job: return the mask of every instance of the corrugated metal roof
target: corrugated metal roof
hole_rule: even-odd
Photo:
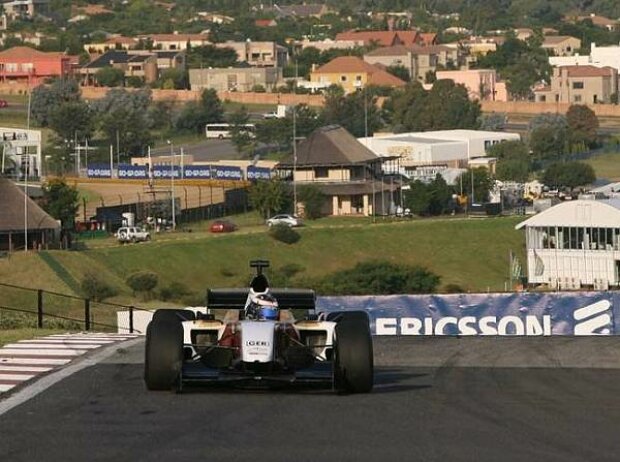
[[[552,226],[575,227],[587,227],[620,228],[620,199],[609,199],[605,200],[580,200],[563,202],[552,207],[516,225],[514,229],[520,229],[524,227],[539,227]]]

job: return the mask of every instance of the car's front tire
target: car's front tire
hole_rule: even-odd
[[[180,320],[160,319],[155,319],[147,326],[145,354],[145,363],[144,378],[146,386],[149,390],[171,390],[178,380],[181,372],[183,357],[183,328]]]
[[[374,379],[374,364],[372,339],[368,322],[358,319],[344,319],[335,326],[334,363],[333,377],[335,390],[341,393],[367,393],[372,390]]]

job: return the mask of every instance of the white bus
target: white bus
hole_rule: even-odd
[[[231,138],[231,130],[233,127],[233,125],[226,123],[213,123],[211,124],[206,124],[205,130],[206,138],[215,138],[220,139]],[[242,127],[249,133],[252,138],[254,137],[255,128],[255,124],[246,124]]]

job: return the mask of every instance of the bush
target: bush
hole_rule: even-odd
[[[105,281],[99,277],[96,273],[89,272],[84,275],[84,277],[81,282],[81,289],[84,295],[94,301],[102,301],[117,294],[116,291]]]
[[[126,284],[131,288],[135,295],[136,292],[143,293],[145,296],[150,294],[154,288],[158,285],[158,275],[155,273],[147,271],[132,273],[126,280]]]
[[[326,199],[326,196],[321,192],[319,188],[313,185],[306,185],[299,188],[299,201],[303,204],[305,217],[309,219],[315,219],[320,217],[322,213],[322,209]]]
[[[185,296],[191,294],[191,292],[188,287],[181,283],[175,281],[166,286],[161,288],[159,294],[160,299],[164,301],[175,300],[181,300]]]
[[[435,292],[440,280],[439,276],[424,268],[419,266],[400,265],[384,261],[371,261],[359,263],[351,269],[337,272],[325,277],[318,283],[317,292],[326,295],[372,295],[407,294],[430,293]]]
[[[283,224],[278,224],[271,227],[269,231],[269,235],[274,239],[281,242],[288,244],[293,244],[299,241],[301,237],[295,230],[288,226]]]

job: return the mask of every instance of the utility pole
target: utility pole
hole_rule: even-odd
[[[296,145],[297,141],[296,128],[296,111],[297,107],[296,103],[293,107],[293,216],[297,216],[297,190],[295,174],[296,174],[297,158],[297,149]],[[296,94],[296,90],[298,74],[298,62],[296,59],[295,68],[295,96]]]
[[[170,149],[171,167],[170,171],[171,179],[171,197],[172,219],[172,227],[173,231],[176,230],[176,209],[175,200],[174,177],[174,150],[172,141],[169,140],[167,141],[170,145]]]

